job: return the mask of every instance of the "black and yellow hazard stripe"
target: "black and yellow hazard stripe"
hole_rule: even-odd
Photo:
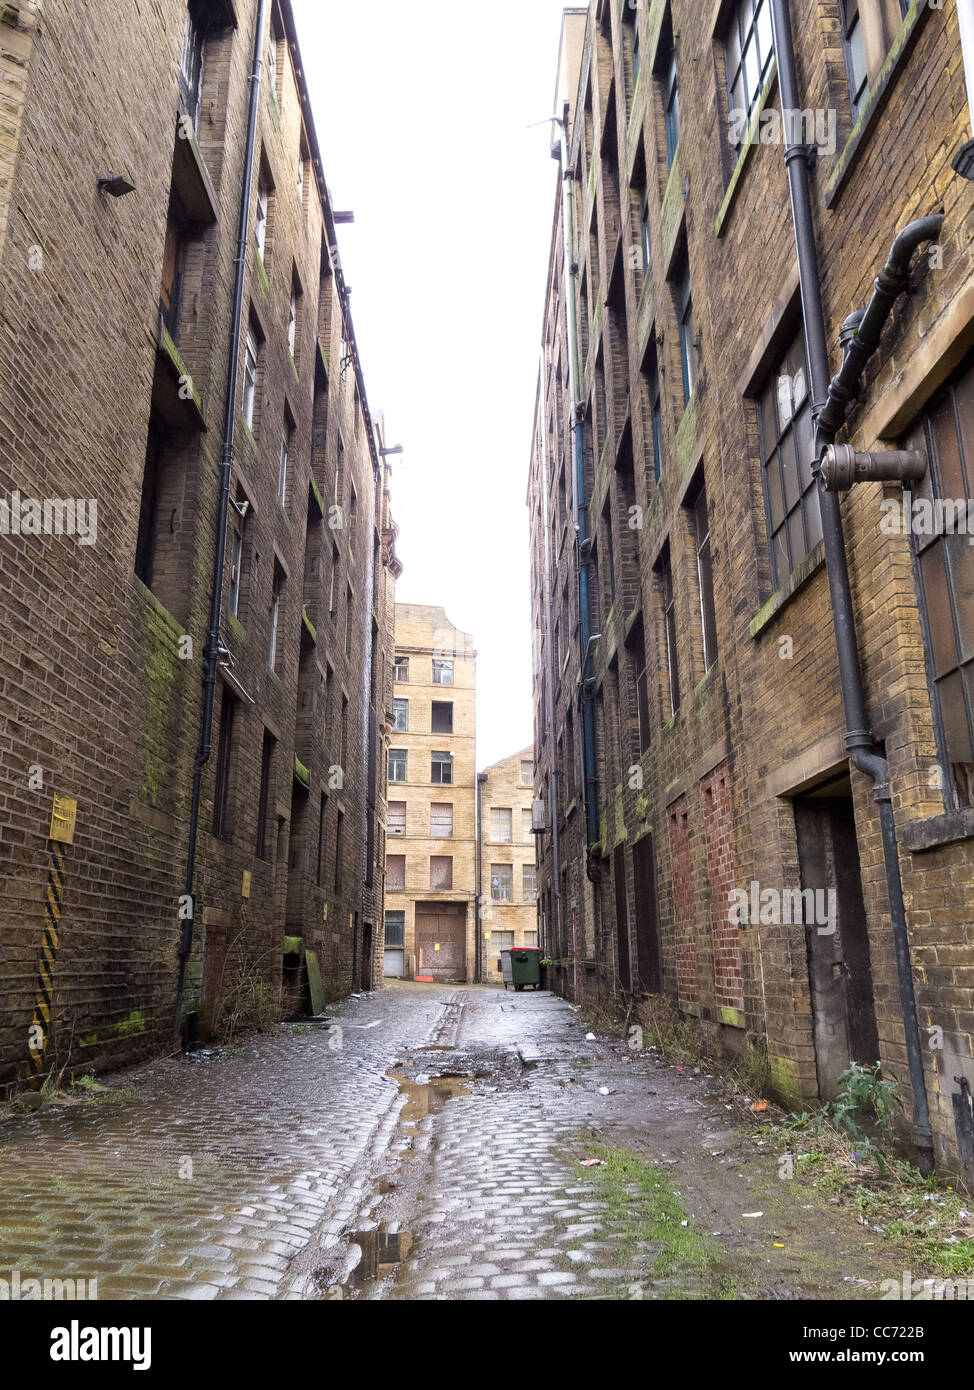
[[[54,842],[51,848],[51,860],[45,896],[45,923],[38,969],[35,1004],[29,1035],[29,1072],[31,1085],[36,1087],[42,1080],[51,1026],[54,978],[58,947],[64,888],[65,859],[63,845]]]

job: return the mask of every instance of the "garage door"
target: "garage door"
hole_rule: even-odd
[[[466,981],[465,937],[466,915],[463,906],[458,909],[451,906],[446,911],[416,904],[416,929],[417,975],[431,976],[438,981]]]

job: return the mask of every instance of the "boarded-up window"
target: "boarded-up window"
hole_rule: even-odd
[[[512,843],[512,810],[508,808],[490,808],[490,838],[493,843]]]
[[[406,801],[389,801],[388,808],[387,826],[389,835],[406,835]]]
[[[386,863],[386,886],[388,890],[405,890],[405,877],[406,855],[388,855]]]
[[[434,891],[446,891],[452,889],[453,883],[453,859],[449,856],[430,856],[430,888]]]
[[[430,833],[432,838],[451,838],[453,834],[453,804],[439,804],[433,803],[430,808]]]

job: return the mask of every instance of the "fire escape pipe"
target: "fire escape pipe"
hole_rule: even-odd
[[[185,881],[185,899],[190,907],[189,915],[183,919],[180,942],[175,1021],[176,1034],[180,1032],[186,967],[192,948],[196,904],[194,888],[203,770],[210,758],[215,690],[221,647],[220,632],[231,479],[237,410],[240,345],[244,298],[246,257],[250,234],[250,214],[264,36],[270,0],[259,0],[254,41],[254,54],[250,79],[248,122],[240,208],[233,305],[230,335],[222,451],[219,472],[220,484],[210,600],[209,625],[203,661],[203,703],[198,749],[195,757]]]
[[[846,728],[845,740],[852,765],[871,778],[880,818],[886,879],[913,1106],[913,1141],[921,1169],[930,1170],[933,1146],[917,1016],[914,985],[888,766],[868,723],[838,494],[819,487],[827,570]],[[882,329],[897,297],[907,287],[911,257],[917,246],[939,234],[943,218],[933,217],[914,222],[897,237],[866,312],[844,325],[844,362],[831,383],[809,178],[809,151],[795,140],[797,123],[785,120],[785,153],[799,269],[802,309],[816,427],[814,471],[819,477],[819,459],[845,421],[847,406],[855,399],[864,364],[879,345]],[[788,0],[772,0],[773,30],[782,112],[801,110]]]
[[[598,839],[598,785],[595,763],[595,731],[589,595],[589,563],[591,547],[588,525],[588,500],[586,495],[582,422],[584,407],[579,395],[580,367],[578,352],[577,308],[573,268],[575,264],[574,203],[572,192],[574,173],[569,164],[568,133],[568,106],[567,101],[560,121],[564,256],[563,277],[569,344],[569,388],[572,405],[572,425],[575,467],[572,494],[579,605],[580,697],[583,741],[583,799],[586,817],[586,872],[590,882],[598,882],[598,873],[593,864],[592,850]]]

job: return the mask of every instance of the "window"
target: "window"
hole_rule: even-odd
[[[316,885],[320,888],[324,886],[325,852],[326,845],[325,834],[327,803],[327,794],[322,793],[320,799],[318,837],[318,849],[316,871]]]
[[[386,864],[386,889],[393,891],[401,891],[405,889],[405,878],[406,856],[399,854],[387,855]]]
[[[405,782],[407,778],[407,751],[402,749],[389,749],[389,767],[388,778],[389,782]]]
[[[497,969],[502,969],[501,956],[505,950],[513,950],[515,945],[515,931],[502,931],[492,930],[490,937],[490,954],[497,959]]]
[[[705,486],[701,480],[695,499],[691,505],[700,600],[704,666],[705,671],[709,671],[716,659],[717,651],[716,623],[709,516]]]
[[[390,911],[385,913],[385,947],[404,947],[405,911]]]
[[[409,659],[404,657],[397,657],[395,661],[395,669],[394,678],[397,683],[408,683],[409,679]]]
[[[522,902],[534,902],[537,898],[537,872],[535,866],[523,865],[522,870]]]
[[[495,808],[490,808],[490,838],[492,843],[512,843],[512,810],[508,808]]]
[[[259,358],[257,342],[252,332],[247,333],[244,363],[243,396],[242,405],[244,421],[252,431],[254,423],[255,405]]]
[[[297,176],[296,181],[299,200],[303,206],[304,197],[306,157],[303,148],[299,153],[297,168]]]
[[[749,128],[751,115],[759,99],[771,65],[773,50],[771,14],[771,0],[737,0],[728,28],[725,46],[725,64],[729,95],[729,111],[735,152],[740,151]]]
[[[688,403],[695,387],[698,367],[690,276],[688,259],[684,256],[682,268],[676,283],[679,327],[684,393],[684,404]]]
[[[640,41],[638,23],[638,11],[633,5],[624,9],[624,24],[627,47],[631,65],[631,86],[630,99],[627,103],[627,110],[631,108],[631,99],[635,92],[638,82],[641,60]]]
[[[521,840],[525,843],[531,843],[532,839],[532,811],[526,808],[522,808],[521,815]]]
[[[650,747],[649,692],[648,688],[645,637],[642,621],[635,624],[627,643],[627,650],[629,654],[631,678],[634,684],[636,709],[638,724],[638,750],[641,757]]]
[[[772,585],[778,589],[822,536],[818,487],[811,470],[814,442],[803,335],[800,328],[766,381],[758,400],[759,424],[767,518],[771,551]]]
[[[351,587],[347,586],[346,590],[345,611],[345,638],[344,647],[346,657],[350,657],[352,652],[353,632],[353,593]]]
[[[526,947],[538,947],[538,933],[535,929],[534,931],[525,931],[523,934],[523,945]]]
[[[219,735],[214,796],[212,831],[215,836],[225,838],[227,831],[228,799],[234,723],[237,702],[225,687],[221,699]]]
[[[266,259],[265,255],[269,205],[269,191],[265,178],[261,175],[258,185],[255,221],[255,237],[257,248],[262,260]]]
[[[395,699],[393,703],[393,729],[396,731],[408,731],[409,723],[409,702],[404,699]]]
[[[491,901],[499,903],[513,903],[513,866],[509,864],[491,864],[490,871]]]
[[[679,140],[680,126],[679,103],[679,86],[676,61],[676,51],[671,38],[667,49],[663,51],[663,102],[666,136],[668,168],[672,168]]]
[[[657,354],[655,344],[651,342],[644,364],[643,371],[648,398],[652,441],[654,474],[656,481],[660,480],[663,470],[664,460],[660,385]]]
[[[270,92],[278,99],[280,95],[280,59],[282,44],[282,37],[275,31],[273,18],[269,33],[267,59]]]
[[[974,496],[974,414],[971,409],[974,368],[970,359],[941,395],[932,402],[916,436],[908,443],[927,449],[931,465],[912,504],[914,513],[913,544],[924,631],[928,674],[943,775],[945,802],[951,810],[974,805],[974,547],[965,531],[970,525],[968,503]],[[922,506],[933,515],[920,534]],[[947,520],[952,511],[967,527]],[[937,519],[938,503],[944,516]]]
[[[520,785],[523,787],[533,788],[534,780],[534,761],[527,759],[521,761],[520,768]]]
[[[431,838],[453,838],[453,805],[444,803],[439,804],[433,803],[430,807],[430,832]]]
[[[859,11],[859,0],[842,0],[843,37],[846,68],[850,92],[850,100],[854,119],[858,118],[860,107],[864,97],[868,95],[868,78],[864,38]]]
[[[275,560],[272,588],[268,648],[268,665],[273,670],[277,670],[279,653],[278,646],[281,600],[284,582],[284,575],[282,570]]]
[[[449,856],[430,856],[430,891],[451,891],[453,886],[453,858]]]
[[[285,424],[280,445],[277,491],[278,499],[282,507],[286,505],[288,468],[288,462],[291,445],[292,431],[287,421]]]
[[[297,337],[298,307],[299,292],[296,286],[292,283],[289,306],[289,316],[287,338],[289,350],[292,359],[296,359]]]
[[[680,688],[677,643],[677,629],[675,609],[675,600],[669,546],[668,542],[664,547],[657,565],[660,579],[667,667],[669,688],[669,713],[671,717],[678,712],[680,705]]]
[[[174,191],[171,196],[167,219],[164,252],[164,258],[160,291],[160,310],[165,328],[174,342],[178,343],[180,318],[186,257],[189,241],[187,216],[178,195]]]
[[[454,664],[452,660],[434,659],[432,663],[432,683],[438,685],[454,685]]]
[[[344,813],[338,810],[336,820],[334,892],[341,892],[342,883],[343,859]]]
[[[642,270],[644,275],[648,274],[651,260],[651,249],[649,215],[649,192],[647,186],[642,191],[640,202],[640,226],[642,261]]]
[[[228,597],[228,611],[234,618],[239,618],[243,547],[243,537],[240,529],[231,524],[230,537],[230,555]]]
[[[453,754],[446,752],[433,752],[431,756],[431,783],[441,785],[450,785],[453,781]]]
[[[443,702],[433,701],[431,711],[431,733],[454,733],[454,708],[452,702]]]
[[[387,831],[390,836],[403,836],[406,832],[406,811],[407,803],[403,801],[390,801],[388,805],[387,824]]]
[[[205,26],[200,17],[198,4],[190,3],[185,16],[179,80],[180,96],[186,113],[189,117],[195,134],[200,134],[201,100],[205,47]]]
[[[267,834],[268,812],[275,740],[269,731],[265,730],[263,735],[256,844],[256,857],[263,860],[269,858],[269,838]]]

